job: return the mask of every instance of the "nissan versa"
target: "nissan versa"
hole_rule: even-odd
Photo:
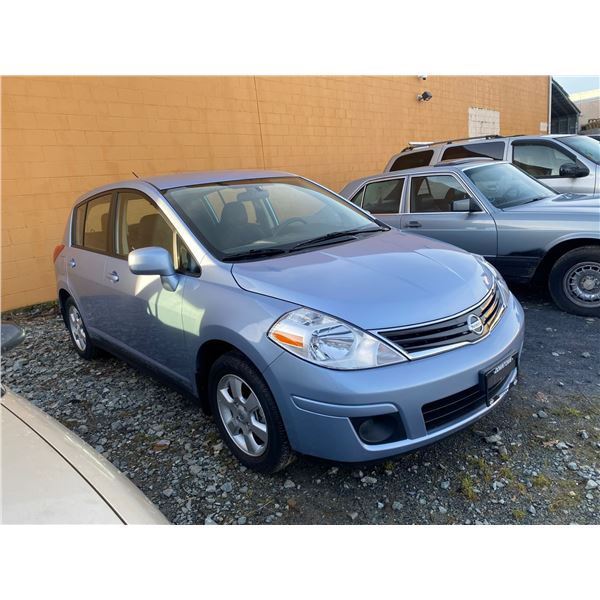
[[[77,353],[89,360],[100,348],[142,365],[202,400],[203,406],[212,413],[226,444],[245,466],[270,473],[285,467],[296,452],[340,461],[361,462],[391,456],[429,444],[477,420],[506,395],[516,378],[523,338],[524,313],[496,270],[481,257],[438,241],[394,230],[334,193],[304,178],[281,172],[239,171],[171,175],[117,183],[98,188],[78,199],[69,217],[64,240],[54,253],[59,303]]]

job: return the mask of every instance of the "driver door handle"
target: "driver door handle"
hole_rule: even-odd
[[[409,221],[406,225],[407,228],[418,228],[422,227],[421,223],[417,221]]]
[[[112,271],[112,272],[106,275],[106,277],[110,280],[115,283],[119,281],[119,276],[117,272],[116,271]]]

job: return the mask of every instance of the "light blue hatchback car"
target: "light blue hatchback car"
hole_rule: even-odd
[[[338,195],[302,177],[283,172],[239,171],[181,174],[121,182],[98,188],[79,198],[71,213],[63,242],[54,253],[60,307],[77,353],[89,360],[100,348],[142,365],[201,400],[205,409],[212,412],[225,442],[243,464],[258,471],[273,472],[286,467],[295,452],[346,462],[363,462],[396,455],[429,444],[474,422],[505,396],[516,380],[523,339],[524,313],[496,270],[484,259],[444,243],[392,229]]]

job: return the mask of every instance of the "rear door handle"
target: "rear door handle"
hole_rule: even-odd
[[[69,262],[69,264],[71,268],[75,268],[76,266],[76,262],[74,258],[71,258]]]
[[[110,280],[115,283],[119,281],[119,276],[117,272],[116,271],[112,271],[112,272],[106,275],[106,277]]]
[[[406,225],[407,228],[418,228],[422,227],[422,224],[420,222],[416,221],[409,221]]]

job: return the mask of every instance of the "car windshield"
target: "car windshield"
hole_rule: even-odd
[[[233,260],[239,257],[258,258],[309,247],[311,242],[320,243],[333,243],[349,238],[342,232],[362,233],[380,229],[380,225],[355,207],[323,188],[299,177],[290,176],[206,184],[163,190],[163,194],[202,243],[220,260]]]
[[[597,164],[600,164],[600,141],[594,139],[585,135],[574,135],[572,136],[568,136],[557,138],[560,142],[571,148],[590,160]]]
[[[505,163],[500,163],[464,169],[464,172],[486,198],[497,208],[502,209],[520,205],[544,198],[557,195],[554,191],[539,182],[511,164]]]

